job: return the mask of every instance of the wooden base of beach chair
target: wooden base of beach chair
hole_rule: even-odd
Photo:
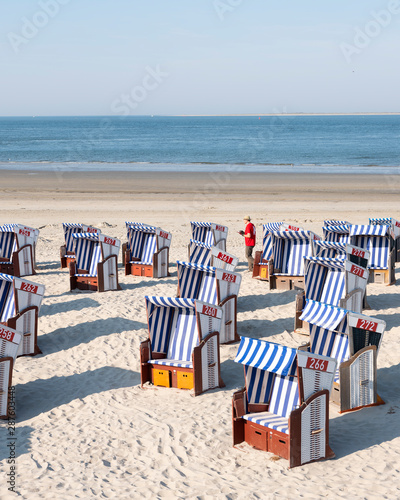
[[[125,275],[129,275],[156,278],[169,277],[169,248],[164,248],[159,251],[153,254],[153,264],[143,264],[132,262],[130,260],[130,253],[127,249],[124,258]]]
[[[194,383],[193,370],[188,370],[184,368],[173,367],[157,366],[152,366],[151,374],[152,380],[153,385],[167,387],[190,390],[194,388]]]
[[[269,281],[269,276],[273,271],[273,266],[271,261],[267,261],[262,259],[262,251],[256,251],[253,266],[253,273],[252,277],[264,281]]]
[[[147,277],[153,277],[153,265],[149,265],[137,264],[132,263],[127,266],[125,266],[125,275],[129,275]]]
[[[60,254],[61,268],[68,268],[70,263],[72,262],[76,262],[75,255],[71,252],[67,251],[65,245],[60,247]]]
[[[391,285],[395,283],[394,269],[386,269],[380,270],[374,269],[370,269],[369,272],[369,278],[368,282],[371,283],[390,285]]]
[[[241,418],[245,412],[244,405],[245,389],[234,393],[232,402],[233,412],[233,446],[245,442],[256,449],[272,453],[289,461],[289,468],[295,467],[317,461],[334,458],[335,455],[329,445],[329,408],[328,404],[329,394],[328,390],[320,391],[313,395],[297,409],[293,410],[289,418],[289,434],[284,433]],[[303,424],[302,413],[308,411],[309,404],[322,396],[325,400],[326,406],[324,429],[312,430],[310,426],[307,430],[306,418]],[[325,447],[321,457],[321,444],[311,442],[322,432],[324,433]],[[253,412],[254,408],[249,406],[249,411]],[[257,411],[266,411],[261,408]],[[311,426],[316,424],[312,422]]]
[[[70,289],[71,291],[75,289],[84,290],[97,291],[98,289],[98,278],[96,277],[76,277],[72,276],[71,278],[70,276]]]
[[[296,290],[300,290],[304,289],[304,276],[284,276],[282,275],[278,276],[272,275],[269,280],[270,284],[270,289],[276,289],[280,291],[286,291],[295,289]]]
[[[14,264],[8,261],[0,261],[0,273],[9,275],[14,276]]]

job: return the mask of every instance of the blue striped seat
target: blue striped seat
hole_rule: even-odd
[[[289,434],[289,427],[288,418],[279,416],[273,413],[269,412],[259,412],[257,413],[253,413],[247,414],[243,416],[244,419],[250,421],[259,425],[273,429],[286,434]]]
[[[153,257],[157,250],[157,237],[155,231],[155,227],[139,224],[129,225],[127,222],[128,249],[129,249],[131,258],[130,263],[132,264],[153,265]]]
[[[13,277],[5,274],[0,274],[0,322],[5,322],[11,317],[15,315],[15,302],[13,286]]]
[[[75,233],[73,237],[75,242],[76,262],[76,267],[78,270],[87,271],[87,273],[77,273],[73,276],[80,277],[97,277],[97,266],[102,259],[100,243],[97,235],[90,235],[86,238],[84,233]]]

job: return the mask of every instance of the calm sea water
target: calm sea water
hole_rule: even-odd
[[[151,170],[206,171],[222,169],[229,165],[240,171],[321,172],[400,173],[400,116],[320,116],[226,117],[127,117],[115,116],[111,117],[54,117],[0,118],[0,168],[26,168],[43,170],[57,168],[68,170]]]

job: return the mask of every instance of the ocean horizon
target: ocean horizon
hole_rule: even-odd
[[[225,170],[241,172],[392,174],[400,174],[400,116],[396,114],[325,114],[307,115],[278,114],[274,115],[220,116],[158,116],[34,117],[0,117],[0,169],[18,170],[103,171],[155,171],[210,172]]]

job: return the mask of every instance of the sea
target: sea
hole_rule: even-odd
[[[0,117],[0,169],[12,169],[80,171],[165,171],[206,172],[230,169],[241,172],[251,172],[400,174],[400,115],[306,116],[274,115],[270,116],[226,116],[222,117],[162,116],[48,117]]]

